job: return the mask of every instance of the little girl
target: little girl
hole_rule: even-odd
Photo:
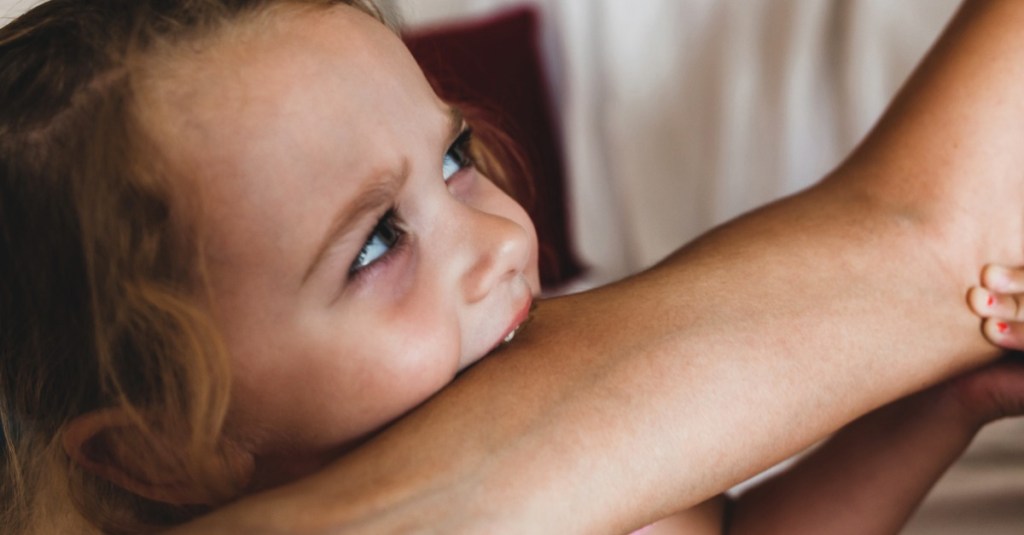
[[[316,472],[442,389],[462,370],[513,339],[528,317],[538,287],[536,234],[523,209],[486,176],[487,154],[460,111],[437,98],[403,45],[370,2],[318,0],[51,0],[0,31],[0,202],[2,305],[2,403],[5,528],[29,532],[141,532],[181,523],[248,493],[276,487]],[[1012,364],[1000,364],[897,402],[851,425],[793,469],[738,499],[729,528],[734,532],[886,533],[897,530],[929,487],[982,424],[1011,411],[994,400],[1024,398]],[[721,532],[726,508],[720,498],[650,528]]]

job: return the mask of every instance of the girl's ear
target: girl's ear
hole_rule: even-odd
[[[211,495],[210,491],[183,473],[181,460],[173,457],[174,447],[157,448],[123,408],[104,408],[80,415],[64,426],[62,437],[64,450],[72,461],[86,471],[103,478],[133,493],[150,500],[175,505],[213,505],[222,500]],[[239,448],[228,446],[222,456],[226,476],[247,481],[253,473],[253,457]]]

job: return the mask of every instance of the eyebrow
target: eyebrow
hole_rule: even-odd
[[[394,196],[404,184],[407,174],[404,170],[399,176],[389,174],[380,176],[373,180],[357,194],[355,198],[336,213],[302,278],[303,285],[318,268],[330,247],[340,239],[350,233],[353,226],[367,214],[378,210],[383,206],[389,204]],[[449,122],[448,137],[445,143],[450,144],[461,132],[464,126],[464,116],[457,107],[449,106],[447,112]]]

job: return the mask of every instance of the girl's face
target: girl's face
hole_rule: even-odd
[[[525,318],[533,295],[539,290],[535,230],[522,208],[470,166],[464,156],[465,132],[460,116],[436,97],[403,44],[380,23],[352,8],[276,11],[272,19],[208,47],[178,55],[147,95],[146,119],[180,175],[195,178],[202,207],[187,210],[202,219],[216,317],[233,360],[232,410],[228,434],[256,457],[257,476],[269,484],[307,472],[354,441],[408,411],[451,381],[456,373],[491,351]]]

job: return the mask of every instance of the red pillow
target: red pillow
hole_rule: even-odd
[[[564,165],[552,111],[552,105],[538,49],[538,13],[531,7],[520,7],[486,19],[409,32],[403,37],[441,98],[454,102],[467,102],[485,112],[487,121],[502,130],[516,143],[525,161],[527,175],[532,182],[528,188],[534,193],[523,203],[537,227],[540,250],[540,271],[542,284],[549,290],[579,275],[584,270],[573,251],[566,215]]]

